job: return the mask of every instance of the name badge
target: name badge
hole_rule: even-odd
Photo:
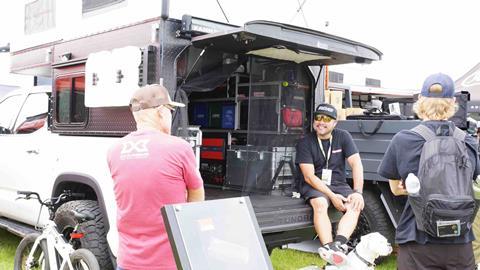
[[[328,169],[323,169],[322,171],[322,175],[321,179],[325,184],[329,186],[330,184],[331,186],[332,170]]]

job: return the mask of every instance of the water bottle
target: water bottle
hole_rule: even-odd
[[[409,195],[418,195],[421,187],[420,184],[420,182],[418,178],[415,174],[411,173],[410,172],[405,180],[405,187]]]

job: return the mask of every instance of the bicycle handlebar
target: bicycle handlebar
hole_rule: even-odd
[[[24,195],[29,196],[33,194],[39,195],[37,193],[29,191],[17,191],[17,194],[20,195]]]
[[[18,196],[19,195],[24,195],[25,197],[21,199],[25,199],[27,200],[31,199],[32,195],[36,197],[40,204],[48,207],[52,207],[55,206],[64,200],[72,197],[81,199],[85,197],[86,196],[82,193],[74,193],[69,190],[65,190],[57,197],[53,197],[49,200],[45,201],[42,201],[39,194],[37,192],[27,191],[17,191]]]
[[[30,200],[32,195],[35,196],[38,201],[41,205],[44,205],[40,198],[40,195],[38,193],[29,191],[17,191],[17,194],[20,195],[25,195],[25,198],[20,197],[16,199],[23,199]]]

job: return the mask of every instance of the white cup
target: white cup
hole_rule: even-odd
[[[405,180],[405,187],[407,191],[410,195],[418,195],[419,192],[421,187],[420,184],[420,182],[418,178],[415,174],[411,173],[410,172]]]

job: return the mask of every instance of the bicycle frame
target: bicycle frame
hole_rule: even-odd
[[[55,224],[53,221],[48,221],[45,225],[42,230],[42,234],[36,239],[29,254],[29,256],[26,262],[26,266],[30,267],[33,256],[40,244],[40,241],[46,240],[47,246],[47,252],[48,258],[44,258],[49,262],[50,269],[63,269],[67,264],[70,270],[74,269],[70,259],[70,255],[74,250],[71,244],[65,241],[63,235],[59,234]],[[58,266],[57,261],[57,252],[61,258],[60,266]]]

